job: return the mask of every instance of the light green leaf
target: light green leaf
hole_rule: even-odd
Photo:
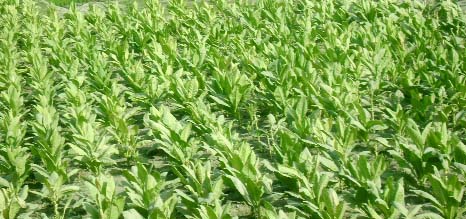
[[[143,219],[145,218],[141,215],[134,209],[129,209],[131,210],[127,210],[123,212],[123,215],[124,219]]]

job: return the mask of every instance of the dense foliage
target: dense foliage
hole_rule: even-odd
[[[178,0],[165,5],[152,1],[124,9],[116,5],[82,14],[73,8],[63,16],[51,11],[43,15],[31,0],[0,0],[0,218],[175,218],[339,218],[465,218],[466,130],[466,19],[460,8],[449,0],[436,3],[390,0],[301,0],[215,1],[195,3]]]

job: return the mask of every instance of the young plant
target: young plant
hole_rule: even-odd
[[[213,148],[221,163],[221,168],[224,173],[224,179],[228,184],[230,186],[234,188],[253,209],[255,217],[260,218],[264,216],[262,213],[262,207],[269,202],[265,198],[268,194],[272,192],[272,180],[260,170],[261,162],[252,149],[250,145],[244,142],[239,142],[238,148],[233,147],[233,143],[227,138],[221,134],[217,133],[211,137],[211,142],[215,147]]]
[[[161,174],[146,169],[143,164],[138,164],[137,166],[133,166],[130,171],[125,171],[124,175],[126,179],[126,184],[125,191],[129,199],[128,205],[131,209],[123,212],[124,219],[139,218],[172,218],[175,212],[175,207],[178,202],[178,199],[174,192],[169,187],[171,182],[165,181],[166,173]]]
[[[146,114],[144,118],[145,126],[151,130],[151,135],[159,137],[153,141],[159,145],[160,149],[164,151],[173,161],[180,165],[187,164],[196,154],[199,147],[194,139],[190,139],[191,131],[191,123],[184,124],[176,119],[168,107],[164,106],[159,110],[154,107],[150,108],[150,114]]]
[[[432,213],[426,214],[434,217],[451,219],[460,218],[465,216],[466,210],[464,203],[463,196],[465,192],[465,184],[462,179],[455,175],[443,173],[435,169],[433,174],[430,174],[429,178],[432,188],[432,192],[427,192],[420,190],[414,190],[413,192],[423,198],[429,201],[431,206],[441,214],[436,216],[436,213]]]
[[[79,187],[74,185],[69,185],[65,184],[69,178],[78,172],[78,168],[73,171],[69,172],[68,171],[66,176],[61,175],[60,173],[54,172],[50,172],[42,167],[37,165],[33,165],[32,167],[36,174],[37,180],[43,184],[41,191],[33,191],[31,192],[43,198],[47,199],[52,203],[53,209],[54,219],[62,219],[66,218],[66,211],[72,201],[73,196],[78,190],[79,192]],[[61,212],[60,206],[61,201],[67,200]]]
[[[184,189],[177,189],[176,193],[182,198],[182,202],[184,206],[183,210],[188,214],[196,212],[199,213],[205,211],[216,209],[221,202],[221,198],[223,194],[223,180],[218,173],[212,173],[212,168],[210,160],[205,162],[190,162],[187,164],[179,166],[180,167],[175,166],[173,170],[184,185]],[[225,213],[220,212],[222,216]],[[213,202],[216,205],[212,205]]]
[[[120,194],[117,194],[115,182],[113,176],[101,174],[97,176],[90,176],[84,183],[88,199],[87,203],[84,203],[84,207],[89,216],[93,219],[119,219],[124,209],[125,203],[126,198]]]

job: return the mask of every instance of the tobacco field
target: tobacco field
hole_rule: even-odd
[[[162,3],[156,0],[137,2],[126,7],[114,3],[80,12],[74,4],[63,14],[41,8],[32,0],[0,0],[0,218],[101,219],[235,218],[398,219],[466,219],[466,16],[456,1],[342,0],[241,0],[191,1],[175,0]]]

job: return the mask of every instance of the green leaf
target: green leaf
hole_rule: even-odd
[[[428,212],[430,213],[423,213],[416,216],[414,217],[417,219],[443,219],[445,218],[435,213]]]
[[[224,176],[231,180],[236,189],[248,203],[252,204],[253,203],[248,192],[245,184],[240,180],[236,177],[230,175],[226,175]]]
[[[440,202],[435,197],[428,193],[421,190],[412,190],[412,192],[426,199],[427,199],[437,206],[442,206]]]
[[[5,179],[1,177],[0,178],[0,187],[6,187],[6,188],[10,186],[9,180],[8,182],[6,179]]]
[[[371,218],[378,219],[383,219],[372,207],[366,206],[368,213],[368,214]]]
[[[211,95],[210,98],[211,98],[217,103],[220,105],[224,106],[225,107],[229,108],[230,106],[228,103],[221,99],[215,96]]]
[[[419,129],[417,124],[411,119],[408,119],[408,123],[406,129],[408,134],[416,145],[420,147],[424,145],[424,140],[422,135]]]
[[[89,213],[93,219],[99,219],[100,217],[99,211],[94,205],[89,203],[85,203],[84,206],[85,209],[87,213]]]
[[[123,218],[126,219],[143,219],[145,218],[134,209],[129,209],[131,210],[127,210],[123,212]]]

